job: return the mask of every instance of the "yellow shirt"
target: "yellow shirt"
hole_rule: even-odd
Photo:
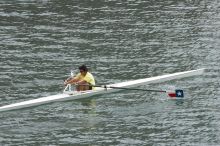
[[[92,85],[95,85],[95,80],[93,76],[90,72],[87,72],[85,76],[82,76],[81,73],[78,73],[76,76],[76,78],[80,79],[78,80],[83,80],[87,82]]]

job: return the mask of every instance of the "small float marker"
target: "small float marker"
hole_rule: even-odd
[[[177,89],[179,90],[175,90],[175,92],[168,92],[168,95],[173,98],[178,97],[179,97],[183,98],[184,96],[183,90]]]

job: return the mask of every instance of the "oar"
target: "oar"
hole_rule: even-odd
[[[67,81],[73,78],[74,76],[74,71],[72,69],[70,72],[70,77],[69,77],[66,79]],[[64,88],[63,92],[67,91],[67,87],[70,92],[71,90],[71,84],[67,84]]]
[[[133,88],[119,87],[110,86],[102,85],[93,85],[93,87],[101,87],[106,89],[110,88],[115,89],[132,90],[144,91],[155,92],[161,92],[166,93],[170,96],[168,97],[184,97],[184,95],[183,90],[179,89],[177,89],[174,91],[157,90],[153,89],[147,89]]]

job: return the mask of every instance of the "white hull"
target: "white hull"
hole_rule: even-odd
[[[0,111],[6,111],[18,109],[35,106],[49,103],[59,101],[64,101],[78,99],[89,97],[94,95],[107,93],[119,91],[121,89],[117,89],[109,88],[107,90],[103,88],[96,87],[96,89],[94,90],[79,92],[75,91],[69,92],[65,92],[62,94],[54,95],[26,101],[21,102],[4,106],[0,107]],[[178,79],[192,76],[197,75],[201,75],[204,71],[204,69],[199,69],[197,70],[193,70],[189,71],[181,72],[170,74],[153,77],[136,80],[118,83],[116,84],[107,85],[107,87],[111,87],[109,86],[116,87],[123,87],[130,88],[136,86],[145,85],[153,83],[157,83],[175,79]]]

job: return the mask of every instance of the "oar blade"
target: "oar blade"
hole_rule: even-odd
[[[183,90],[178,89],[178,90],[173,91],[175,92],[168,92],[169,97],[173,98],[177,98],[175,97],[179,98],[183,98],[184,96]]]

